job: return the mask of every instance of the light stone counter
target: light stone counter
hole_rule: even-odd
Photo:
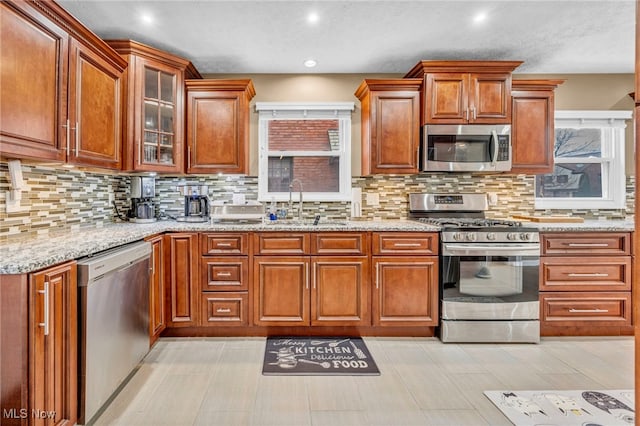
[[[20,274],[35,271],[56,264],[90,255],[136,241],[152,235],[167,232],[235,232],[248,231],[301,232],[362,231],[439,232],[439,227],[408,220],[362,221],[345,221],[320,222],[316,227],[310,221],[301,223],[291,222],[229,224],[225,223],[187,223],[171,221],[161,221],[149,224],[118,223],[97,227],[90,227],[56,233],[51,233],[17,242],[12,242],[0,245],[0,274]]]
[[[529,226],[537,228],[541,232],[630,232],[634,231],[634,222],[631,220],[586,220],[582,223],[563,222],[555,223],[544,223],[521,221],[524,226]]]

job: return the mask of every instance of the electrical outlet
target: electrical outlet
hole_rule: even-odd
[[[498,194],[496,193],[491,192],[487,194],[488,198],[488,204],[492,206],[494,206],[498,204]]]
[[[366,193],[366,199],[367,205],[372,206],[379,206],[379,194],[377,193]]]

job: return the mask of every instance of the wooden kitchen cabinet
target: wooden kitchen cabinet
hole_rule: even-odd
[[[249,172],[249,113],[250,101],[256,94],[251,80],[221,80],[187,80],[185,84],[187,95],[186,118],[187,158],[186,173],[224,173],[245,174]]]
[[[371,324],[370,311],[371,298],[370,293],[370,269],[368,257],[336,256],[312,256],[311,293],[311,304],[310,321],[312,326],[367,326]]]
[[[77,279],[75,262],[70,262],[29,275],[30,305],[33,309],[30,314],[31,335],[29,341],[30,408],[55,413],[55,418],[46,422],[41,419],[31,419],[30,424],[74,424],[77,417],[77,368],[78,354]]]
[[[200,233],[200,291],[201,309],[200,326],[248,326],[250,310],[250,284],[249,233],[221,233]]]
[[[3,410],[2,425],[44,425],[46,420],[32,418],[33,409],[40,412],[53,413],[54,418],[45,423],[60,425],[76,423],[78,412],[78,307],[77,272],[75,260],[27,274],[3,275],[0,279],[0,333],[2,334],[0,380],[1,405]]]
[[[541,233],[540,288],[541,334],[549,336],[558,335],[615,335],[632,333],[632,267],[631,234],[624,232],[568,232],[566,233]]]
[[[122,74],[127,64],[112,49],[54,2],[5,1],[0,4],[2,9],[0,33],[3,43],[0,59],[2,83],[0,106],[3,112],[0,130],[0,155],[5,158],[24,158],[40,160],[66,161],[72,164],[115,169],[120,169],[121,159],[121,127],[120,95]]]
[[[157,235],[146,239],[152,245],[151,260],[151,271],[149,281],[149,295],[150,299],[149,304],[150,309],[149,316],[149,324],[150,344],[152,346],[166,327],[165,302],[165,295],[164,240],[163,235]]]
[[[68,116],[73,135],[68,152],[67,162],[73,164],[106,168],[118,170],[121,168],[122,137],[121,132],[121,92],[123,67],[114,64],[104,59],[90,47],[71,38],[69,68],[69,95]]]
[[[310,322],[310,290],[309,286],[310,262],[309,256],[254,256],[253,261],[254,321],[256,325],[269,326],[285,325],[290,326],[308,326]]]
[[[254,233],[253,281],[254,301],[254,321],[256,325],[273,326],[370,326],[370,278],[368,234],[356,232],[292,233]]]
[[[437,326],[439,318],[438,309],[439,290],[438,285],[438,233],[378,233],[374,232],[372,238],[372,271],[373,276],[372,317],[374,326]]]
[[[511,133],[512,153],[512,166],[511,173],[540,174],[553,172],[555,135],[554,130],[554,90],[565,80],[512,80],[512,129]]]
[[[523,62],[517,61],[421,61],[404,76],[424,78],[424,87],[422,124],[511,124],[511,72]]]
[[[419,169],[418,153],[420,141],[420,95],[422,88],[422,79],[418,78],[408,79],[368,79],[363,81],[354,94],[361,101],[362,115],[361,121],[362,125],[362,175],[381,174],[416,174]]]
[[[132,40],[110,40],[106,42],[119,53],[129,63],[122,92],[124,116],[123,137],[124,142],[123,157],[123,169],[127,171],[184,172],[184,152],[186,148],[184,132],[185,109],[184,100],[184,80],[201,78],[200,74],[188,60]]]
[[[68,61],[68,33],[48,19],[42,10],[35,9],[24,2],[2,1],[0,5],[0,37],[2,44],[0,51],[0,109],[2,113],[0,124],[0,152],[3,157],[16,158],[27,158],[62,161],[66,160],[66,150],[67,142],[65,129],[61,126],[66,124],[66,93]]]
[[[193,327],[199,325],[200,284],[198,266],[198,233],[170,233],[165,235],[165,258],[167,270],[165,284],[167,288],[166,296],[167,327]]]

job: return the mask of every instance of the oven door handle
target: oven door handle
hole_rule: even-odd
[[[486,245],[482,246],[474,245],[464,245],[444,244],[442,252],[443,256],[468,255],[476,256],[497,255],[503,255],[507,254],[511,256],[539,256],[540,252],[540,247],[538,244],[522,245],[518,245],[517,247],[505,246],[500,246]]]

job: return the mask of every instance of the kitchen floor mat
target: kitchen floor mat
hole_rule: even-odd
[[[267,337],[263,366],[263,375],[380,375],[379,370],[365,343],[361,338],[345,337]]]
[[[635,421],[634,400],[634,390],[572,390],[568,391],[550,390],[526,391],[510,390],[508,391],[485,391],[484,393],[509,420],[516,426],[542,425],[549,426],[560,425],[564,426],[577,425],[604,426],[633,425]]]

